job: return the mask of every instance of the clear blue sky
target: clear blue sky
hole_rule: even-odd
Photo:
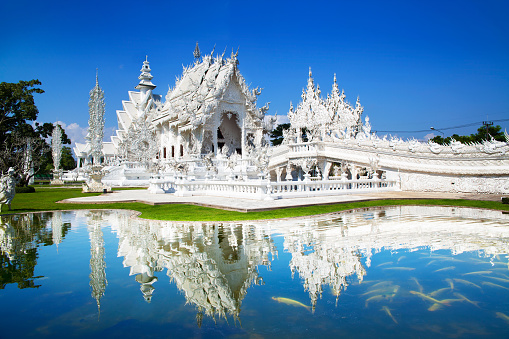
[[[410,131],[449,127],[487,120],[509,119],[509,1],[314,1],[103,1],[2,1],[0,5],[2,41],[0,48],[0,81],[13,82],[39,78],[46,93],[36,97],[40,113],[38,120],[44,122],[62,121],[68,125],[76,122],[74,133],[88,125],[88,93],[95,83],[95,70],[99,67],[99,80],[106,97],[106,126],[111,129],[117,126],[115,111],[122,108],[121,101],[129,99],[127,93],[137,84],[142,62],[148,54],[157,93],[164,95],[182,72],[182,66],[193,62],[192,54],[197,40],[203,53],[210,53],[213,47],[221,54],[226,47],[228,55],[239,47],[239,67],[248,84],[265,88],[258,102],[259,108],[266,102],[271,102],[269,114],[286,115],[291,100],[296,105],[306,84],[309,66],[324,96],[331,90],[334,72],[349,101],[354,103],[358,94],[375,131]],[[473,133],[477,126],[445,131],[446,135]],[[424,137],[425,133],[397,133],[403,137]],[[498,123],[509,130],[509,122]]]

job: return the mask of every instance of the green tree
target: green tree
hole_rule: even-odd
[[[465,144],[470,143],[481,143],[486,140],[491,140],[492,136],[496,141],[505,141],[505,136],[500,125],[495,126],[488,126],[487,128],[484,126],[479,127],[476,134],[467,135],[463,136],[456,134],[445,138],[441,136],[436,136],[430,140],[434,142],[443,145],[448,145],[453,140],[459,141]]]
[[[64,170],[72,170],[76,168],[76,161],[73,156],[71,148],[67,146],[62,147],[61,164],[61,168]]]
[[[35,104],[33,94],[36,93],[45,93],[42,89],[34,87],[42,84],[38,80],[32,80],[28,81],[20,81],[17,83],[8,83],[4,82],[0,83],[0,144],[4,144],[13,132],[22,131],[28,125],[27,121],[33,121],[37,118],[38,110]]]
[[[9,167],[13,167],[20,177],[20,185],[27,185],[31,177],[47,167],[48,163],[52,163],[51,148],[46,141],[51,136],[54,126],[50,123],[30,123],[37,119],[38,111],[34,99],[34,93],[44,93],[44,91],[36,86],[41,85],[39,79],[14,83],[0,82],[0,172],[5,173]],[[63,130],[63,144],[70,144],[71,142]]]
[[[283,132],[284,130],[288,130],[290,128],[290,124],[288,123],[284,123],[286,124],[279,124],[275,129],[270,132],[271,143],[273,146],[280,145],[283,141]]]

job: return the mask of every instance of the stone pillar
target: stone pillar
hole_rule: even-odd
[[[359,170],[358,166],[354,165],[351,165],[350,169],[352,176],[352,180],[356,180],[357,178],[358,172],[358,168]]]
[[[276,173],[277,178],[277,182],[281,182],[281,175],[284,168],[285,167],[277,167],[275,171]]]
[[[177,131],[177,139],[176,137],[177,143],[175,151],[175,157],[176,159],[180,159],[180,152],[181,140],[182,138],[178,130]]]
[[[214,126],[213,131],[213,139],[214,155],[217,156],[218,152],[218,146],[217,133],[218,127]]]
[[[288,181],[293,181],[293,177],[291,173],[291,165],[288,161],[288,163],[286,167],[286,175],[285,180]]]
[[[245,153],[246,145],[246,136],[244,124],[243,122],[241,129],[241,149],[242,154],[241,156],[243,160],[246,156]]]

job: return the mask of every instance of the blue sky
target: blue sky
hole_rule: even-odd
[[[488,120],[509,120],[509,1],[304,1],[149,1],[2,1],[0,27],[3,34],[0,50],[0,81],[13,82],[39,78],[46,93],[35,97],[40,112],[38,120],[45,122],[63,121],[68,127],[68,132],[77,140],[88,125],[88,93],[95,83],[95,69],[99,68],[99,80],[106,96],[106,126],[110,131],[117,127],[115,111],[122,108],[121,102],[128,99],[127,92],[136,86],[142,63],[147,54],[154,77],[155,92],[164,95],[182,72],[182,66],[193,62],[192,54],[197,40],[203,53],[210,53],[215,44],[217,54],[239,48],[240,69],[250,87],[264,87],[257,106],[271,102],[269,114],[286,115],[291,101],[296,105],[306,84],[309,66],[324,96],[331,90],[334,72],[350,103],[354,103],[358,94],[375,131],[415,131],[458,126]],[[476,131],[477,125],[465,128],[444,130],[446,134],[468,134]],[[428,132],[402,133],[398,136],[423,138]],[[509,131],[509,121],[497,122]]]

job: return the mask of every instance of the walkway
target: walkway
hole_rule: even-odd
[[[152,205],[167,204],[189,204],[234,211],[245,212],[263,211],[284,208],[310,206],[311,205],[323,205],[374,200],[385,199],[459,199],[500,201],[502,195],[483,195],[451,193],[406,192],[393,192],[365,193],[359,194],[301,198],[273,200],[269,201],[246,199],[205,196],[177,197],[172,194],[152,194],[145,190],[119,190],[97,196],[93,196],[67,199],[60,202],[65,203],[81,203],[92,204],[126,202],[139,202]]]

